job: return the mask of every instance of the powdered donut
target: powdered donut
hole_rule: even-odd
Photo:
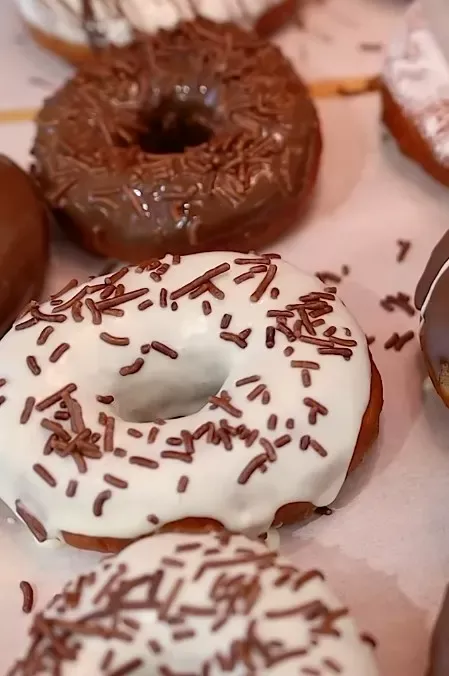
[[[0,410],[0,497],[18,513],[39,541],[60,536],[75,546],[104,550],[121,548],[129,540],[164,527],[197,528],[221,525],[230,530],[260,534],[273,524],[303,517],[315,506],[327,505],[336,497],[349,470],[359,462],[377,434],[382,397],[381,381],[371,361],[364,334],[332,290],[273,255],[245,256],[226,253],[210,253],[181,258],[173,257],[120,271],[77,287],[75,279],[48,303],[33,306],[0,344],[0,361],[4,400]]]
[[[402,152],[417,162],[429,173],[440,182],[449,185],[449,100],[449,65],[429,25],[428,19],[418,1],[406,13],[403,26],[389,47],[383,74],[383,120],[395,138]],[[447,13],[441,17],[442,22],[447,21]]]
[[[218,22],[236,22],[246,28],[254,28],[262,36],[270,35],[295,16],[298,6],[298,0],[118,0],[113,2],[107,0],[24,0],[17,0],[23,17],[37,42],[73,63],[78,63],[89,56],[91,49],[100,49],[108,44],[125,45],[132,41],[135,31],[152,34],[161,29],[172,29],[180,21],[193,19],[199,16]]]
[[[35,620],[31,630],[31,642],[25,657],[9,672],[9,676],[32,676],[39,673],[84,675],[106,673],[112,676],[153,674],[170,675],[255,674],[317,676],[374,676],[378,674],[371,645],[359,635],[347,609],[330,593],[320,570],[300,570],[289,561],[266,549],[261,543],[223,533],[219,535],[163,534],[141,540],[68,585]]]
[[[260,249],[298,222],[298,216],[309,204],[317,178],[321,147],[321,138],[317,112],[303,82],[277,47],[232,24],[219,24],[197,19],[123,49],[112,49],[82,69],[46,102],[38,117],[34,150],[34,173],[51,207],[65,229],[82,247],[101,255],[137,263],[147,257],[225,249],[242,251]]]

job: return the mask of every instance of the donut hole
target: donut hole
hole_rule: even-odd
[[[213,135],[213,131],[211,127],[212,112],[207,106],[198,102],[182,101],[172,98],[166,98],[145,117],[144,122],[146,130],[138,136],[137,142],[143,151],[154,154],[170,154],[183,153],[186,148],[198,146],[209,141]]]
[[[206,405],[210,397],[217,394],[222,388],[227,376],[227,369],[209,359],[195,358],[183,360],[182,368],[173,367],[168,370],[153,371],[148,379],[142,380],[133,387],[125,386],[116,391],[114,404],[115,412],[121,419],[127,422],[142,423],[154,422],[159,419],[165,420],[185,417],[198,412]]]

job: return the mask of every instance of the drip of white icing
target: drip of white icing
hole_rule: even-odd
[[[447,260],[440,269],[432,282],[428,292],[422,304],[420,312],[421,319],[425,318],[424,317],[427,306],[430,301],[431,297],[436,286],[438,282],[443,275],[449,267],[449,260]]]
[[[206,18],[219,22],[234,21],[244,25],[252,25],[268,10],[284,0],[123,0],[117,3],[104,0],[93,0],[92,4],[99,31],[104,37],[106,41],[118,45],[123,45],[130,42],[134,28],[144,32],[153,33],[160,29],[171,29],[180,21],[195,18],[191,8],[195,6],[197,13]],[[82,0],[17,0],[24,18],[34,27],[61,40],[76,44],[87,44],[87,37],[82,25]]]
[[[40,655],[45,655],[43,663],[62,676],[106,673],[159,674],[232,674],[236,676],[249,673],[288,676],[295,674],[343,674],[347,676],[377,676],[378,672],[371,647],[361,639],[353,621],[329,589],[319,571],[301,571],[288,560],[268,551],[263,544],[238,536],[163,534],[138,541],[88,574],[66,586],[60,599],[50,605],[39,618],[40,641],[34,641],[30,656],[13,671],[18,676],[27,672],[26,665],[37,664]],[[64,623],[71,626],[68,640],[58,640],[59,650],[45,650],[52,644],[48,636],[64,636]],[[76,645],[76,659],[58,659],[57,655],[70,654],[68,648]],[[46,634],[41,628],[50,621],[52,630]],[[110,633],[107,640],[101,637],[102,629]],[[92,631],[82,630],[92,625]]]
[[[276,326],[276,320],[267,316],[267,311],[283,309],[308,293],[324,293],[321,282],[276,258],[277,274],[260,301],[251,303],[250,297],[265,276],[262,271],[239,285],[233,280],[252,266],[235,264],[238,254],[216,252],[183,257],[179,265],[171,265],[171,256],[163,260],[169,267],[160,283],[131,267],[118,282],[129,292],[144,288],[149,292],[120,306],[125,317],[103,314],[101,325],[92,323],[90,311],[83,306],[84,322],[77,323],[68,309],[63,324],[42,321],[23,330],[12,329],[0,343],[0,378],[7,380],[0,393],[6,399],[0,406],[0,496],[13,510],[18,501],[45,526],[48,537],[57,537],[61,531],[93,536],[132,538],[156,530],[160,525],[190,516],[215,518],[232,531],[260,534],[267,531],[278,508],[292,502],[311,502],[318,507],[333,502],[344,482],[370,396],[371,368],[365,335],[339,299],[328,301],[333,311],[322,316],[324,323],[316,327],[316,339],[327,340],[324,332],[331,326],[339,340],[355,341],[349,361],[336,354],[318,354],[319,346],[305,342],[291,342],[278,330],[271,350],[266,347],[266,326]],[[29,396],[38,403],[72,382],[78,387],[73,395],[81,404],[86,427],[100,435],[101,458],[86,458],[87,472],[80,472],[72,455],[43,454],[51,432],[41,424],[44,418],[53,418],[59,404],[40,411],[34,408],[26,424],[19,423]],[[166,451],[184,451],[183,434],[211,421],[217,430],[224,420],[260,432],[250,444],[243,435],[232,437],[232,450],[209,442],[206,435],[194,441],[195,452],[190,463],[164,456]],[[177,299],[177,311],[158,306],[162,287],[168,294],[222,263],[230,267],[213,281],[226,296],[221,301],[207,293],[191,300],[186,294]],[[264,451],[262,437],[275,446],[277,459],[254,471],[246,482],[238,480],[246,466]],[[125,458],[105,450],[105,427],[98,422],[101,411],[115,418],[114,447],[127,450]],[[212,408],[206,397],[225,390],[242,416],[236,418],[221,408]],[[220,336],[222,317],[232,315],[226,331],[237,333],[251,329],[245,350]],[[300,368],[292,368],[291,359],[319,363],[320,369],[310,371],[311,383],[305,387]],[[179,353],[175,360],[153,349],[142,355],[140,347],[156,340]],[[327,451],[325,458],[311,447],[301,451],[301,439],[308,435]],[[99,338],[101,333],[130,338],[127,346],[110,345]],[[329,412],[312,420],[306,397],[320,403]],[[120,369],[138,359],[143,359],[142,369],[131,375],[120,375]],[[100,492],[111,491],[100,516],[94,514],[94,504]],[[129,460],[136,455],[159,463],[155,470]],[[49,485],[35,470],[38,463],[54,478],[56,486]],[[34,376],[25,359],[34,355],[42,372]],[[70,347],[54,364],[49,357],[65,342]],[[260,385],[264,385],[271,401],[250,394]],[[54,329],[43,346],[36,343],[46,326]],[[116,487],[106,480],[107,474],[126,482],[128,487]],[[48,302],[39,308],[44,314],[62,314]],[[66,497],[66,490],[72,480],[78,483],[75,497]],[[59,300],[67,301],[87,285],[66,292]],[[137,420],[154,420],[156,416],[172,417],[162,425]],[[112,404],[99,403],[97,395],[114,395]],[[238,386],[238,380],[255,375],[261,380]],[[140,312],[139,303],[150,298],[155,305]],[[155,442],[146,442],[151,428],[159,428]],[[85,297],[99,303],[101,289]],[[189,480],[184,492],[178,490],[183,476]],[[202,309],[205,298],[212,310],[207,316]],[[269,427],[268,418],[277,417],[275,429]],[[91,286],[104,283],[103,277],[87,283]],[[71,436],[69,421],[59,422]],[[270,296],[274,286],[279,290],[275,300]],[[295,351],[285,356],[286,347]],[[29,314],[18,322],[30,320]]]
[[[383,77],[392,95],[430,146],[435,157],[443,164],[449,164],[449,66],[434,35],[430,29],[420,3],[416,1],[407,12],[402,26],[388,48],[386,60],[383,71]]]

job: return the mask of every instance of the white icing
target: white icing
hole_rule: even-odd
[[[403,24],[388,49],[383,75],[390,92],[411,120],[430,147],[435,157],[443,164],[449,164],[449,66],[434,35],[430,29],[420,3],[416,1],[407,12]]]
[[[173,28],[180,20],[194,19],[192,8],[194,4],[199,15],[218,22],[235,21],[244,25],[252,25],[268,10],[284,1],[281,0],[123,0],[116,2],[104,0],[93,0],[93,6],[99,30],[109,42],[119,45],[126,44],[131,40],[133,27],[144,32],[153,33],[162,28],[167,29]],[[46,33],[68,42],[78,44],[86,44],[86,34],[82,26],[82,0],[17,0],[24,17],[30,24]]]
[[[432,282],[428,292],[424,300],[420,311],[421,319],[423,319],[425,314],[426,309],[435,288],[439,280],[449,267],[449,260],[447,260],[442,266],[438,272],[436,276]]]
[[[281,541],[279,530],[276,528],[270,528],[266,534],[266,538],[264,542],[269,549],[273,551],[277,551],[280,549]]]
[[[232,536],[227,543],[215,535],[162,534],[136,542],[116,557],[95,568],[95,579],[88,575],[68,585],[63,598],[44,611],[39,627],[49,623],[49,635],[63,636],[65,623],[80,622],[118,631],[129,640],[112,637],[106,640],[75,629],[67,640],[58,641],[58,646],[70,647],[79,644],[75,660],[56,660],[53,655],[65,653],[62,649],[45,651],[49,646],[48,635],[35,644],[27,663],[46,665],[46,671],[64,676],[106,673],[131,673],[135,676],[189,674],[216,676],[221,674],[287,676],[295,674],[343,674],[347,676],[376,676],[378,672],[371,646],[362,640],[353,621],[329,589],[320,574],[309,575],[278,555],[269,553],[263,544],[250,541],[242,536]],[[117,592],[140,578],[128,595],[118,596]],[[125,608],[130,601],[145,606],[136,610]],[[209,609],[209,614],[190,612],[186,608]],[[13,673],[18,675],[32,672],[20,666]],[[113,615],[108,609],[111,598],[115,598]],[[120,671],[133,660],[136,667]],[[319,630],[327,625],[330,630]]]
[[[123,318],[104,314],[101,325],[92,324],[90,312],[83,306],[84,321],[76,324],[69,309],[66,322],[50,324],[55,329],[44,346],[36,342],[47,323],[43,321],[24,330],[11,330],[0,343],[0,377],[7,380],[0,393],[6,399],[0,407],[0,497],[13,509],[18,498],[45,526],[49,537],[57,537],[61,530],[87,535],[133,538],[157,528],[146,517],[155,513],[160,525],[190,516],[216,518],[232,531],[259,533],[267,531],[279,506],[298,501],[325,507],[335,499],[346,477],[370,394],[370,361],[365,335],[339,299],[328,301],[334,309],[315,330],[319,339],[327,327],[335,325],[337,338],[357,342],[349,361],[338,355],[320,355],[316,345],[298,341],[291,343],[277,330],[274,348],[265,347],[266,326],[275,326],[276,320],[267,318],[267,310],[281,310],[309,292],[324,292],[321,282],[278,259],[275,279],[258,303],[249,298],[265,276],[263,272],[238,285],[233,280],[251,267],[234,263],[238,254],[217,252],[183,257],[180,264],[171,266],[159,283],[132,267],[120,281],[128,292],[146,287],[149,293],[120,306],[126,312]],[[39,402],[71,382],[78,386],[73,396],[81,402],[86,427],[103,435],[105,429],[98,421],[100,411],[115,416],[114,446],[128,450],[127,458],[104,452],[102,459],[87,459],[88,472],[80,474],[72,457],[42,453],[51,433],[40,425],[43,418],[53,418],[57,405],[41,412],[35,409],[26,425],[19,422],[27,396]],[[260,430],[260,436],[251,446],[237,436],[233,438],[233,451],[207,442],[206,435],[196,441],[192,463],[161,457],[163,450],[184,451],[184,446],[170,446],[165,440],[212,421],[217,427],[224,418],[233,426],[244,424],[251,430]],[[191,300],[187,295],[178,298],[178,311],[158,307],[161,287],[171,292],[226,261],[231,269],[213,280],[226,295],[222,301],[207,293]],[[256,470],[245,484],[237,482],[242,471],[253,458],[264,452],[260,437],[273,442],[288,433],[292,441],[277,448],[277,461],[264,463],[268,471]],[[233,316],[227,331],[238,333],[251,327],[246,350],[220,338],[220,321],[226,312]],[[237,419],[220,408],[211,409],[207,397],[224,389],[232,396],[232,404],[244,413]],[[139,408],[146,420],[183,414],[162,424],[155,443],[146,443],[152,422],[135,422]],[[291,359],[319,362],[320,370],[310,370],[312,385],[304,388],[300,368],[291,368]],[[154,341],[162,342],[177,351],[180,357],[173,360],[153,349],[142,357],[139,346]],[[308,396],[328,408],[328,415],[318,414],[316,424],[309,423],[310,408],[302,402]],[[302,435],[311,435],[329,454],[324,458],[311,448],[299,450]],[[98,494],[106,489],[112,493],[100,517],[93,514],[93,504]],[[99,338],[100,332],[131,338],[129,346],[112,346]],[[272,400],[264,406],[262,396],[249,401],[246,396],[259,384],[265,384]],[[118,370],[141,357],[146,361],[138,374],[122,376]],[[32,470],[35,463],[41,463],[58,482],[53,488]],[[130,456],[144,456],[160,463],[156,470],[130,464]],[[104,482],[105,473],[128,481],[128,489],[116,488]],[[35,377],[25,363],[27,355],[35,355],[43,372]],[[48,361],[54,350],[66,341],[71,347],[55,364]],[[71,479],[79,481],[76,496],[69,499],[64,493]],[[261,381],[237,387],[237,380],[256,374]],[[177,493],[178,482],[184,474],[190,480],[185,492]],[[112,405],[99,404],[95,395],[114,395]],[[279,416],[276,430],[268,430],[267,421],[271,413]],[[155,302],[151,308],[139,312],[137,304],[149,298]],[[202,301],[209,300],[213,311],[207,317],[202,310]],[[59,312],[48,303],[40,306],[43,313]],[[274,286],[279,289],[279,297],[273,301],[269,290]],[[128,428],[138,429],[143,438],[129,436]],[[61,297],[65,302],[78,292],[75,288]],[[283,354],[287,346],[295,348],[291,357]],[[98,303],[100,290],[88,296]],[[287,420],[294,419],[294,429],[288,429]],[[69,421],[60,423],[71,434]],[[104,282],[100,277],[90,285]],[[287,323],[292,327],[297,315]]]

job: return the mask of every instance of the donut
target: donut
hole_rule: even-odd
[[[45,673],[63,676],[70,674],[160,674],[164,676],[179,674],[269,674],[275,676],[312,675],[378,676],[373,646],[358,631],[348,611],[328,588],[323,574],[318,570],[304,570],[256,541],[223,532],[219,534],[166,533],[140,540],[67,585],[35,618],[30,631],[31,639],[24,657],[8,672],[10,676],[29,676]]]
[[[37,191],[32,179],[6,156],[0,154],[0,268],[2,272],[2,279],[0,295],[0,337],[9,329],[19,313],[29,301],[40,293],[48,260],[48,235],[49,213]]]
[[[221,23],[235,22],[246,28],[253,28],[260,36],[267,37],[297,16],[299,0],[121,0],[114,2],[107,0],[54,0],[50,3],[39,0],[17,0],[22,15],[32,36],[40,45],[72,63],[78,65],[95,52],[109,44],[121,46],[131,43],[137,32],[153,34],[160,29],[172,29],[180,21],[193,19],[199,16]]]
[[[297,221],[298,213],[308,205],[316,179],[322,142],[316,111],[304,85],[278,48],[231,24],[217,24],[203,19],[180,24],[174,31],[164,31],[130,47],[113,49],[83,67],[75,77],[46,102],[38,117],[34,157],[34,173],[57,218],[76,241],[91,252],[136,263],[145,258],[223,249],[245,251],[261,248]]]
[[[447,342],[447,338],[449,334],[449,321],[447,317],[447,311],[449,295],[449,232],[447,232],[434,249],[422,276],[417,286],[415,296],[415,305],[421,314],[420,335],[420,341],[426,366],[431,380],[438,394],[447,406],[449,406],[449,352]]]
[[[447,588],[445,595],[433,633],[431,642],[429,667],[426,676],[446,676],[449,672],[449,592]]]
[[[403,153],[418,164],[428,173],[441,183],[449,186],[449,128],[447,124],[449,105],[446,94],[449,84],[449,65],[435,36],[427,15],[423,10],[420,3],[414,3],[407,11],[403,25],[388,49],[381,85],[383,120]],[[441,20],[448,28],[446,5]]]
[[[334,500],[350,470],[360,463],[377,434],[382,398],[382,383],[369,355],[365,336],[342,303],[335,297],[335,291],[271,254],[245,256],[216,252],[185,257],[168,257],[127,268],[78,286],[75,279],[43,305],[34,304],[0,343],[0,359],[4,401],[0,409],[0,496],[20,517],[39,541],[57,537],[79,548],[115,551],[137,537],[168,527],[201,529],[213,526],[250,534],[264,534],[270,526],[295,521]]]

